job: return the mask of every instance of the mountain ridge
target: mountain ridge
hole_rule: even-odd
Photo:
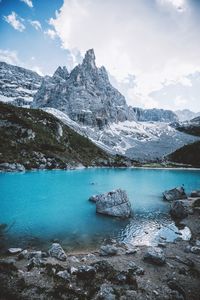
[[[41,110],[15,107],[15,106],[3,103],[0,103],[0,169],[7,164],[11,164],[15,163],[23,165],[27,169],[52,169],[57,168],[66,169],[83,166],[85,167],[92,166],[129,166],[133,163],[131,161],[121,156],[114,156],[106,152],[98,147],[88,139],[82,136],[76,132],[54,116]]]

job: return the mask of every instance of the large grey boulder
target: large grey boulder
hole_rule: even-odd
[[[182,219],[186,217],[187,217],[188,213],[187,205],[184,204],[184,201],[180,200],[177,200],[175,201],[171,204],[170,213],[173,218],[178,219]]]
[[[163,194],[163,199],[167,201],[170,201],[182,199],[186,199],[187,197],[187,196],[183,187],[176,187],[176,188],[169,190],[165,191]]]
[[[118,189],[104,194],[96,195],[93,199],[94,202],[96,202],[96,212],[102,214],[112,216],[114,217],[127,218],[131,216],[131,204],[125,191],[120,189]]]

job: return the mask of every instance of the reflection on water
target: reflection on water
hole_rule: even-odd
[[[87,170],[65,171],[46,171],[6,174],[0,174],[0,206],[1,216],[0,223],[7,223],[12,225],[4,240],[6,245],[23,247],[32,246],[45,248],[53,239],[58,239],[66,249],[73,250],[88,248],[94,248],[101,244],[105,238],[112,238],[129,243],[147,245],[154,244],[161,238],[169,242],[179,237],[187,240],[191,235],[187,228],[179,230],[169,217],[169,203],[162,201],[162,191],[184,184],[187,192],[200,187],[200,171],[168,170],[117,169],[89,169]],[[120,220],[95,214],[95,204],[88,201],[89,196],[99,193],[110,191],[119,187],[127,191],[134,213],[133,218],[126,220]]]

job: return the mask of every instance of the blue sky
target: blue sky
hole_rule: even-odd
[[[59,65],[66,65],[68,69],[72,69],[76,64],[80,63],[86,49],[95,48],[96,60],[98,66],[104,65],[108,71],[112,82],[125,96],[129,104],[146,108],[159,107],[174,110],[184,108],[188,108],[195,111],[200,111],[200,50],[200,0],[0,0],[0,60],[32,69],[42,74],[52,74]]]
[[[44,74],[50,74],[55,71],[58,65],[66,65],[70,58],[69,51],[61,48],[60,38],[56,37],[54,39],[45,33],[49,30],[53,30],[52,26],[48,24],[48,20],[53,17],[55,17],[55,12],[62,6],[63,2],[62,0],[46,0],[40,1],[36,0],[31,1],[33,7],[29,7],[25,2],[18,0],[2,0],[0,4],[0,11],[1,15],[0,22],[0,38],[1,40],[0,47],[2,51],[8,51],[7,55],[9,59],[9,52],[12,58],[12,52],[16,53],[17,59],[14,63],[25,66],[25,67],[34,69]],[[21,31],[14,28],[10,23],[6,22],[5,17],[11,15],[13,11],[21,23],[25,28]],[[31,21],[36,21],[40,23],[42,28],[38,27],[37,29],[31,25]]]

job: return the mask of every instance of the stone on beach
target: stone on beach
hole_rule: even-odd
[[[9,248],[8,251],[9,254],[17,254],[23,251],[23,249],[21,248]]]
[[[166,261],[164,253],[160,248],[156,248],[152,247],[150,248],[149,248],[144,256],[144,261],[146,261],[153,264],[160,265],[164,265],[165,263],[165,259]]]
[[[186,218],[188,214],[188,210],[185,204],[184,205],[184,201],[180,200],[177,200],[175,201],[171,204],[170,213],[173,218],[178,219],[180,220]]]
[[[163,196],[164,200],[169,201],[177,200],[182,199],[187,199],[187,196],[183,187],[176,187],[176,188],[169,190],[165,191],[163,194]]]
[[[92,201],[96,203],[96,212],[102,214],[112,216],[114,217],[127,218],[131,216],[131,205],[126,192],[124,190],[118,189],[107,193],[94,196],[90,197],[89,201]]]
[[[67,257],[66,253],[65,252],[59,243],[53,243],[50,249],[49,250],[49,254],[50,256],[58,259],[58,260],[65,261]]]
[[[103,256],[110,256],[117,255],[118,253],[118,248],[114,245],[104,245],[100,247],[100,255]]]

